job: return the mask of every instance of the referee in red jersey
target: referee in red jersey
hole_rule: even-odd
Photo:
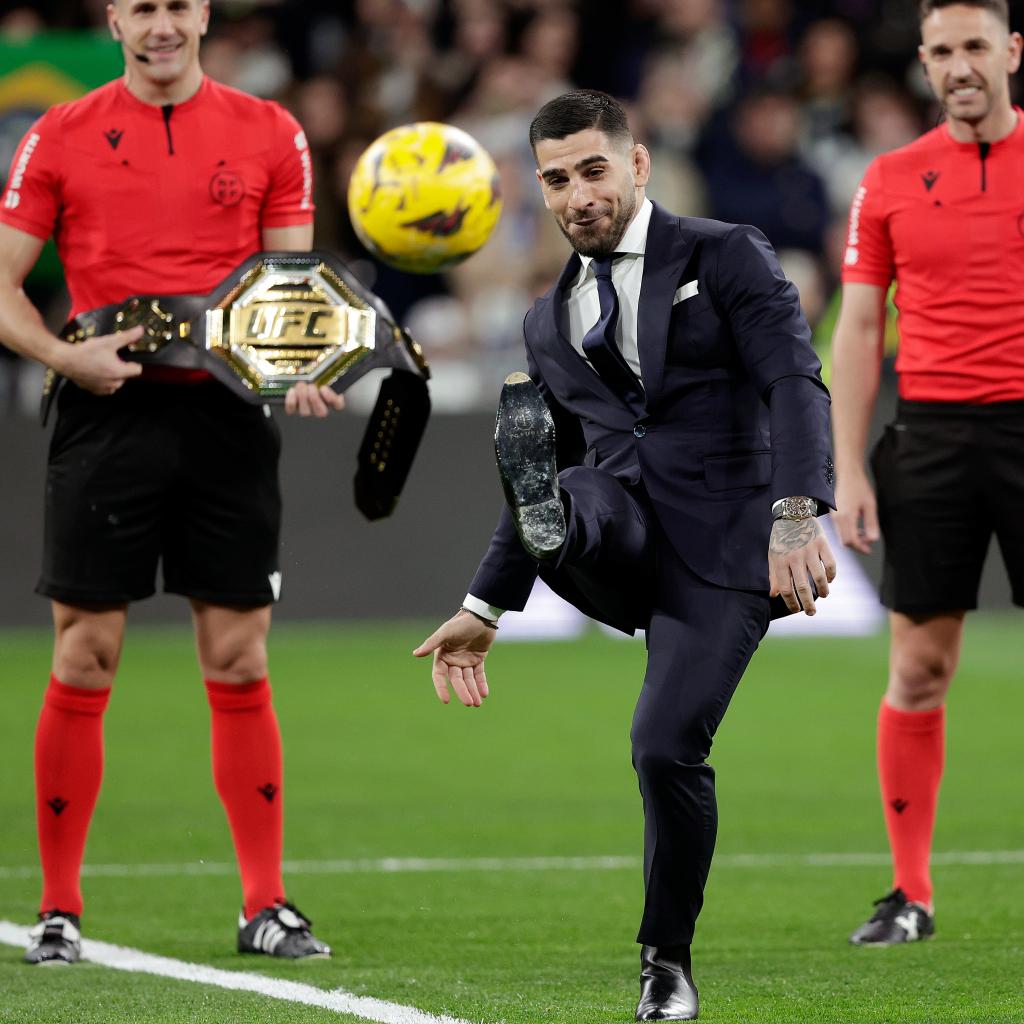
[[[865,554],[881,534],[885,543],[882,601],[890,610],[891,642],[888,683],[878,716],[877,757],[885,819],[894,863],[893,887],[849,941],[862,945],[890,945],[926,939],[935,931],[929,860],[944,754],[945,698],[958,661],[965,612],[976,607],[980,575],[992,534],[998,539],[1017,606],[1024,603],[1024,112],[1010,104],[1009,79],[1021,62],[1022,37],[1010,31],[1007,0],[923,0],[919,6],[922,42],[918,52],[925,74],[945,113],[944,123],[905,147],[879,157],[870,165],[852,203],[843,277],[842,307],[834,338],[833,414],[837,484],[837,526],[843,543]],[[870,458],[878,499],[863,465],[867,435],[879,383],[886,295],[894,280],[899,314],[899,408]]]
[[[39,720],[35,748],[37,819],[43,881],[40,918],[25,956],[29,963],[74,962],[80,955],[80,865],[103,770],[102,722],[120,656],[128,605],[153,593],[159,561],[165,590],[188,597],[211,711],[213,775],[229,821],[241,873],[244,904],[238,927],[238,950],[291,958],[329,955],[330,949],[311,934],[310,923],[286,898],[282,878],[282,746],[268,682],[266,640],[281,581],[278,560],[280,500],[277,472],[280,438],[269,409],[247,404],[201,372],[139,367],[120,358],[118,350],[141,335],[141,328],[68,345],[49,332],[21,288],[47,237],[55,237],[75,315],[137,295],[206,294],[256,250],[310,250],[312,242],[311,170],[305,138],[296,121],[280,107],[216,84],[202,74],[198,49],[209,20],[209,0],[117,0],[106,7],[110,31],[123,44],[125,76],[77,100],[54,107],[31,128],[16,153],[0,204],[0,342],[64,375],[47,472],[44,563],[37,591],[51,599],[55,632],[52,673]],[[322,417],[342,403],[331,390],[301,384],[288,393],[286,411]]]

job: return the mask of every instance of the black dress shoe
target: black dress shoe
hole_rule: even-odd
[[[550,559],[559,553],[565,540],[566,528],[564,512],[559,493],[555,453],[555,429],[551,414],[539,390],[526,373],[516,372],[507,377],[500,396],[495,429],[495,452],[500,478],[517,533],[526,551],[538,560]]]
[[[640,976],[641,996],[636,1013],[636,1021],[684,1021],[697,1019],[699,1008],[698,994],[691,975],[689,946],[657,947],[643,945],[641,953],[641,972]]]

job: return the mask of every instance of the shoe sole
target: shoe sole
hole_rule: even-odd
[[[517,371],[507,377],[501,392],[495,426],[495,451],[497,465],[506,500],[523,547],[536,559],[549,559],[559,552],[564,542],[566,530],[564,512],[559,494],[555,453],[555,430],[552,416],[537,387],[527,374]]]
[[[22,956],[22,963],[28,966],[42,967],[55,966],[71,966],[79,961],[80,957],[76,957],[72,959],[60,956],[48,956],[41,959],[28,959]]]
[[[852,938],[848,940],[850,945],[861,948],[888,948],[913,944],[929,940],[933,938],[933,934],[921,935],[917,938],[913,940],[883,941],[857,941]]]
[[[332,953],[313,953],[296,957],[287,957],[279,956],[260,950],[238,950],[239,955],[252,956],[262,956],[269,959],[293,962],[302,962],[312,960],[328,960],[332,959]]]

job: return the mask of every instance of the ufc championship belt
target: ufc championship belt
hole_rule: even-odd
[[[79,315],[65,326],[60,337],[71,343],[143,326],[143,336],[123,350],[125,359],[146,364],[206,371],[236,394],[252,404],[280,403],[294,383],[305,382],[343,392],[370,371],[389,367],[392,373],[383,381],[358,454],[358,466],[354,481],[356,506],[370,520],[386,517],[393,512],[429,418],[428,368],[421,351],[408,332],[398,327],[384,302],[363,286],[337,258],[323,251],[304,252],[259,252],[244,262],[207,296],[138,296]],[[63,380],[50,371],[43,393],[44,423]]]

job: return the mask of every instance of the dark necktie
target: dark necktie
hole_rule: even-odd
[[[591,264],[597,283],[600,308],[600,320],[585,334],[581,347],[594,368],[608,386],[617,394],[627,400],[643,400],[638,379],[627,363],[616,341],[615,333],[619,312],[618,298],[611,278],[612,256],[593,260]]]

